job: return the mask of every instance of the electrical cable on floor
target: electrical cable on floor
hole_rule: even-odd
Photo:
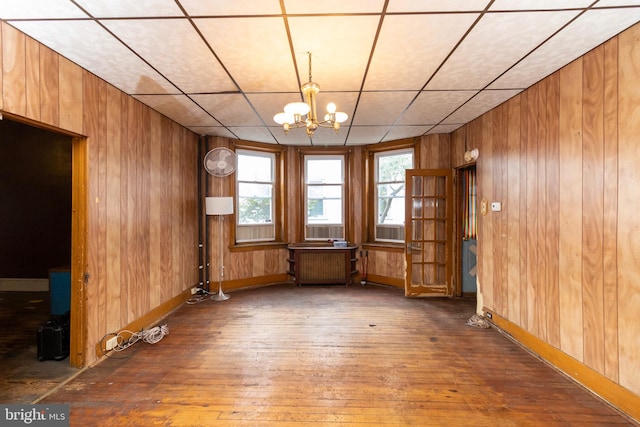
[[[218,293],[206,291],[205,289],[201,288],[200,287],[197,291],[186,303],[190,305],[197,304],[209,300],[214,296]]]
[[[122,330],[116,333],[110,333],[105,335],[100,341],[100,346],[102,353],[108,357],[114,357],[109,355],[110,352],[119,352],[127,349],[140,340],[150,344],[157,344],[163,337],[169,333],[168,326],[165,324],[160,326],[156,326],[147,330],[144,329],[138,332],[134,332],[127,330]],[[116,345],[111,349],[107,350],[105,344],[107,339],[111,339],[112,337],[116,337]]]

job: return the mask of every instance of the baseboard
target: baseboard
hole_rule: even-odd
[[[637,422],[640,420],[640,397],[632,392],[616,383],[563,352],[538,338],[511,322],[484,307],[485,314],[491,323],[506,335],[540,358],[544,361],[608,403]]]
[[[390,277],[382,276],[371,274],[367,275],[367,281],[369,282],[381,284],[399,288],[404,288],[405,284],[403,279],[392,278]]]
[[[49,291],[49,279],[47,278],[42,279],[26,278],[0,278],[0,291],[36,292],[45,292]]]

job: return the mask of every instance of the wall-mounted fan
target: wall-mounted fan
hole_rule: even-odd
[[[217,177],[223,177],[232,174],[236,168],[236,154],[231,150],[224,147],[219,147],[213,149],[206,154],[204,160],[204,169],[210,174]]]

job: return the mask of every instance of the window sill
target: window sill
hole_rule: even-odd
[[[273,249],[287,249],[287,243],[281,242],[248,242],[246,243],[241,243],[233,245],[229,248],[231,252],[240,252],[260,250]]]
[[[405,252],[405,243],[377,242],[369,242],[367,243],[362,243],[362,249],[380,250],[384,250],[390,252]]]

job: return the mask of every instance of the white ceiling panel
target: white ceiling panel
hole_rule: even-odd
[[[301,84],[308,81],[309,68],[307,51],[312,53],[312,77],[314,82],[318,83],[322,91],[358,91],[361,87],[364,74],[378,24],[379,18],[375,16],[357,16],[351,17],[331,17],[289,18],[289,24]]]
[[[429,126],[395,126],[391,127],[389,131],[381,141],[391,141],[415,137],[424,134],[434,126],[427,125]]]
[[[490,9],[492,11],[502,11],[525,10],[560,10],[572,8],[572,9],[588,7],[594,0],[495,0]]]
[[[416,90],[421,89],[459,41],[464,34],[478,16],[477,14],[463,14],[407,15],[393,15],[385,18],[364,87],[365,90]]]
[[[391,126],[352,126],[349,130],[348,141],[349,145],[364,145],[374,143],[381,142],[389,130]]]
[[[394,91],[392,92],[366,92],[362,93],[355,116],[353,120],[353,125],[392,125],[405,110],[411,101],[418,93],[414,91]]]
[[[184,19],[147,19],[134,21],[126,20],[109,20],[103,21],[104,25],[114,33],[137,53],[146,59],[155,68],[170,80],[185,93],[199,93],[229,91],[237,91],[238,89],[189,22]]]
[[[361,13],[378,13],[382,11],[384,4],[384,0],[351,0],[347,1],[341,0],[326,0],[313,2],[296,0],[284,0],[285,7],[287,14],[330,14]]]
[[[184,16],[182,12],[174,0],[137,0],[133,1],[129,0],[75,0],[78,4],[94,17],[99,18],[127,17],[134,16],[140,17],[167,16]]]
[[[279,0],[217,0],[213,1],[193,0],[180,0],[180,2],[190,16],[204,16],[255,15],[268,15],[281,14],[281,10]]]
[[[198,126],[215,126],[220,124],[217,121],[194,103],[184,95],[135,95],[135,98],[148,105],[160,113],[166,115],[185,127]]]
[[[490,2],[487,0],[467,0],[463,1],[457,0],[390,0],[387,9],[388,12],[432,12],[455,11],[483,11]]]
[[[263,123],[242,94],[204,94],[202,95],[189,95],[193,100],[218,120],[222,124],[226,126],[261,126]]]
[[[632,8],[628,9],[603,9],[586,12],[542,46],[520,62],[494,83],[490,85],[489,89],[508,88],[527,88],[588,51],[594,47],[640,20],[640,8]]]
[[[195,23],[229,72],[243,91],[252,92],[298,91],[299,87],[283,19],[276,18],[195,19]],[[263,46],[268,48],[256,48]]]
[[[396,125],[413,125],[428,124],[432,125],[437,124],[477,93],[477,91],[423,91],[404,114],[396,123]]]
[[[455,130],[640,20],[640,0],[331,0],[312,2],[296,0],[0,0],[0,18],[67,58],[196,133],[277,144],[309,146],[312,142],[303,129],[292,129],[288,136],[272,119],[288,102],[303,101],[299,86],[308,80],[308,53],[312,52],[312,79],[322,88],[317,97],[318,116],[324,117],[327,102],[333,102],[350,117],[336,135],[330,128],[318,130],[312,145],[331,146],[369,144]]]
[[[445,119],[441,124],[447,124],[468,123],[485,112],[494,108],[521,92],[518,90],[489,90],[480,92],[473,98],[462,106],[452,114]]]
[[[195,133],[202,136],[210,135],[213,136],[225,137],[234,139],[237,137],[229,131],[224,127],[220,126],[190,126],[189,129]]]
[[[47,46],[79,65],[129,94],[142,93],[177,93],[177,89],[117,40],[109,36],[108,32],[93,21],[43,21],[26,21],[14,21],[13,25],[25,33],[38,40],[44,40]]]
[[[6,20],[11,19],[52,19],[75,18],[87,18],[87,14],[67,0],[32,0],[12,1],[2,0],[0,3],[0,19]]]
[[[565,11],[563,12],[543,12],[486,14],[482,18],[429,83],[426,89],[482,89],[516,62],[535,48],[579,13],[578,11]],[[500,55],[495,55],[496,51],[500,51]]]

